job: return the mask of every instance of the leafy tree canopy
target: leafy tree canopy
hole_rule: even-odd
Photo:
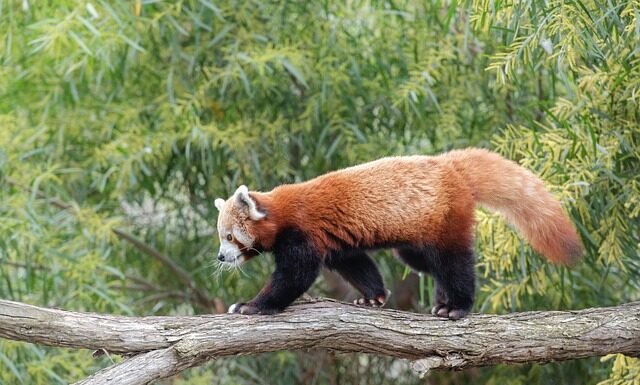
[[[640,3],[636,0],[614,2],[553,0],[499,1],[236,1],[189,0],[177,1],[58,1],[0,0],[0,297],[67,309],[139,315],[204,313],[213,309],[170,268],[112,231],[119,229],[167,255],[203,293],[226,304],[253,296],[271,269],[270,257],[258,258],[239,273],[217,272],[213,256],[217,247],[215,197],[228,195],[241,183],[266,191],[280,183],[300,181],[337,168],[393,154],[430,154],[471,145],[491,148],[533,170],[561,200],[576,223],[588,254],[574,270],[549,265],[496,215],[479,210],[477,231],[480,286],[476,310],[491,313],[610,305],[640,299],[640,128]],[[297,353],[284,352],[251,358],[221,360],[167,382],[174,384],[246,383],[417,383],[403,361],[367,356],[334,356],[325,352]],[[435,375],[443,384],[462,377],[475,383],[526,384],[541,383],[638,384],[640,361],[621,356],[542,366],[499,367]],[[0,346],[0,384],[60,384],[77,380],[110,363],[110,358],[94,359],[90,353],[53,349],[2,340]],[[405,269],[384,253],[378,255],[387,282],[402,285]],[[423,278],[416,289],[421,302],[428,301],[429,280]],[[324,292],[325,284],[315,285],[316,295]]]

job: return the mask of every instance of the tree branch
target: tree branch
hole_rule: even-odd
[[[116,384],[139,385],[145,385],[153,382],[158,379],[170,377],[189,367],[186,361],[180,361],[179,357],[172,348],[167,348],[156,350],[138,355],[111,367],[99,371],[93,375],[73,385]]]
[[[15,302],[0,300],[0,337],[54,346],[105,350],[111,353],[138,355],[97,373],[80,384],[104,384],[107,378],[118,378],[119,384],[144,384],[169,376],[217,357],[252,354],[282,350],[321,348],[342,352],[359,352],[391,356],[413,360],[413,368],[422,375],[431,369],[457,369],[474,366],[556,361],[619,353],[634,356],[640,355],[640,302],[611,307],[571,311],[529,312],[504,315],[472,315],[460,321],[451,321],[428,315],[362,307],[326,300],[295,304],[283,313],[271,316],[214,315],[180,317],[127,317],[74,312],[42,308]]]

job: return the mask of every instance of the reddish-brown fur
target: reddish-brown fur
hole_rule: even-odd
[[[522,232],[536,250],[556,263],[573,263],[582,253],[582,245],[571,223],[562,210],[560,203],[546,190],[541,180],[528,170],[489,151],[478,149],[452,151],[436,157],[420,156],[387,158],[326,174],[302,183],[280,186],[267,193],[250,193],[260,210],[267,212],[266,218],[248,224],[248,230],[256,239],[256,244],[267,251],[271,248],[279,231],[289,227],[300,229],[309,236],[315,247],[321,254],[340,247],[339,243],[355,248],[368,248],[399,244],[430,245],[446,249],[471,246],[473,237],[474,208],[477,203],[499,211]]]

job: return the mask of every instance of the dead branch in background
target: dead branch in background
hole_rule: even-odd
[[[142,253],[153,258],[157,261],[166,266],[193,295],[196,303],[205,309],[219,313],[224,312],[226,307],[220,298],[212,298],[204,291],[198,287],[190,274],[171,259],[153,247],[140,240],[134,236],[121,229],[113,228],[112,231],[118,238],[129,243]],[[49,204],[62,210],[75,211],[74,206],[57,198],[48,197],[40,191],[35,191],[35,196],[46,200]],[[25,191],[32,191],[31,189],[10,178],[6,178],[7,182],[12,185]]]

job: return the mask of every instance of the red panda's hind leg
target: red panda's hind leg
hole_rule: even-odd
[[[459,250],[441,250],[441,257],[437,266],[432,273],[436,286],[436,305],[432,311],[435,315],[455,320],[465,317],[470,312],[473,305],[475,292],[475,274],[473,252],[470,248]],[[446,297],[444,305],[438,302],[438,293]]]
[[[406,247],[395,249],[395,254],[404,262],[415,270],[428,273],[433,277],[435,282],[434,305],[432,313],[437,316],[454,320],[462,318],[469,313],[473,305],[475,289],[475,275],[472,248],[444,249],[433,246],[423,247]]]
[[[353,304],[376,307],[380,307],[385,304],[389,293],[385,290],[383,280],[381,275],[372,259],[364,251],[350,251],[346,252],[336,252],[326,258],[325,263],[326,267],[337,272],[364,296],[355,300]]]
[[[434,297],[434,305],[431,310],[431,314],[444,317],[448,317],[447,298],[441,286],[441,285],[436,284],[434,290],[435,290]]]

